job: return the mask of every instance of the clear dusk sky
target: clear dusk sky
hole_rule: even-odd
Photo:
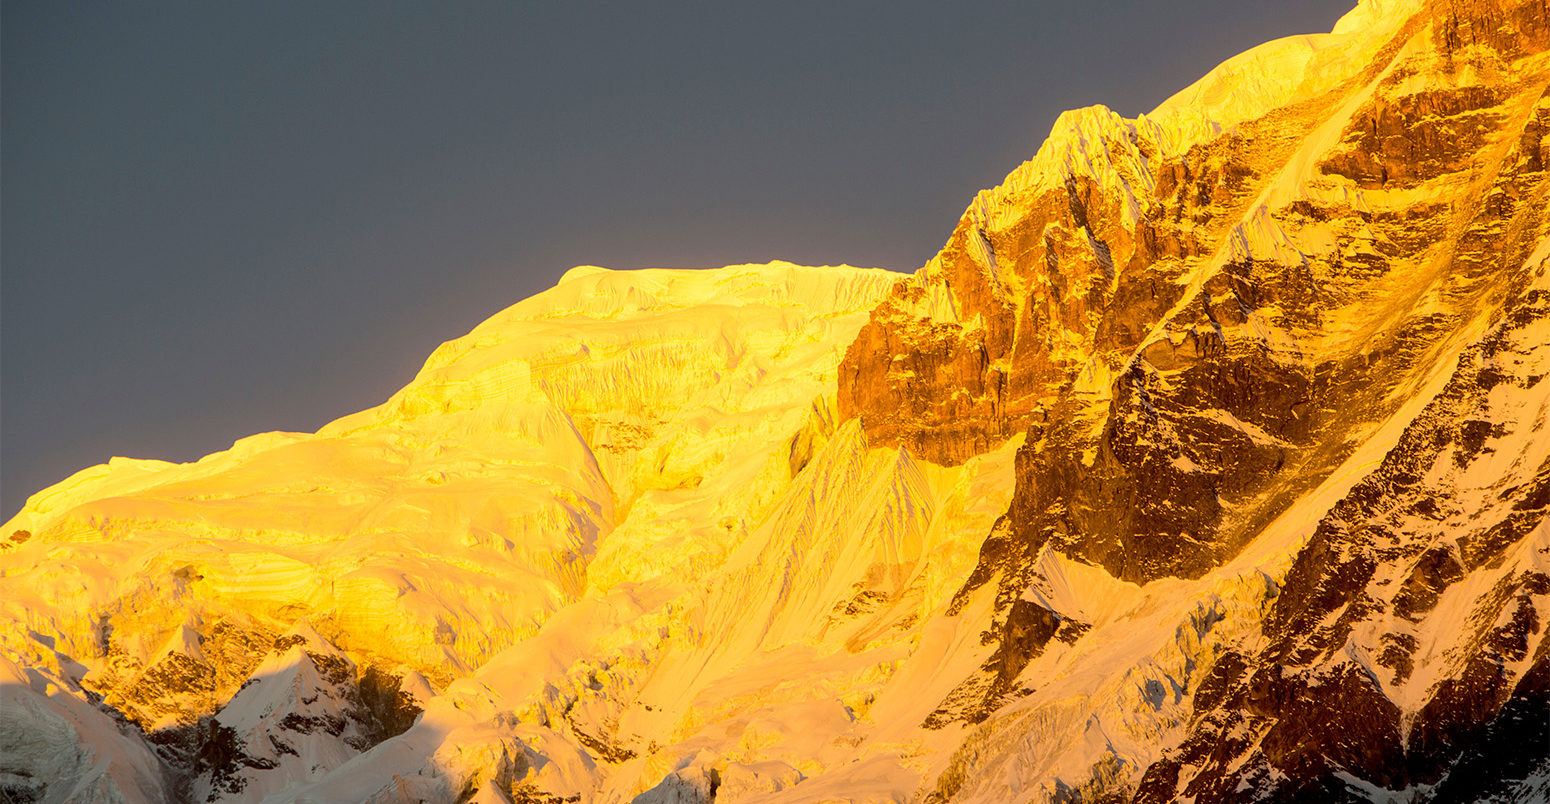
[[[408,381],[432,350],[503,307],[552,285],[569,266],[706,267],[773,259],[916,270],[943,243],[969,199],[1033,154],[1060,110],[1103,102],[1128,117],[1146,111],[1232,54],[1281,35],[1327,31],[1355,0],[1201,0],[1113,2],[614,2],[79,2],[6,0],[0,15],[0,516],[11,517],[31,493],[113,455],[189,461],[257,431],[311,431],[333,418],[377,404]]]

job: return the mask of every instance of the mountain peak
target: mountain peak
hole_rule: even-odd
[[[40,493],[4,529],[0,637],[6,648],[0,792],[34,800],[748,802],[1541,800],[1550,790],[1550,529],[1550,21],[1541,2],[1368,1],[1326,33],[1283,38],[1236,56],[1140,119],[1096,105],[1064,113],[1033,157],[972,199],[943,248],[914,274],[773,262],[708,270],[571,268],[555,287],[508,307],[433,352],[412,382],[381,404],[309,433],[260,434],[191,464],[113,460]]]

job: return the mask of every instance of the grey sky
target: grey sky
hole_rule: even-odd
[[[1061,109],[1102,102],[1129,116],[1146,110],[1229,55],[1280,35],[1328,30],[1353,0],[1202,0],[1186,2],[789,2],[772,3],[397,2],[105,3],[10,0],[0,7],[0,329],[0,488],[6,518],[34,491],[114,454],[187,461],[261,430],[307,430],[380,401],[405,383],[439,342],[462,334],[491,313],[552,284],[571,265],[702,267],[775,258],[914,270],[943,242],[969,199],[1031,155]]]

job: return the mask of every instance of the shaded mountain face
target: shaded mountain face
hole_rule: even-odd
[[[1550,12],[1538,1],[1367,0],[1327,34],[1280,39],[1236,56],[1147,115],[1129,121],[1099,106],[1065,113],[1033,158],[972,202],[941,252],[914,275],[778,263],[701,272],[580,269],[437,350],[415,381],[384,404],[307,434],[258,435],[190,465],[116,459],[37,494],[2,532],[0,790],[20,800],[777,802],[858,801],[1540,801],[1550,791],[1550,272]]]
[[[1265,644],[1256,651],[1244,647],[1224,654],[1201,683],[1192,731],[1179,751],[1150,768],[1138,800],[1167,802],[1185,794],[1199,801],[1229,801],[1245,797],[1314,800],[1361,799],[1366,785],[1392,789],[1428,787],[1437,800],[1473,801],[1507,792],[1515,781],[1542,770],[1550,752],[1550,640],[1543,639],[1543,608],[1550,599],[1550,548],[1545,539],[1550,508],[1550,447],[1544,427],[1550,412],[1550,275],[1541,264],[1529,288],[1518,290],[1490,331],[1462,355],[1448,382],[1409,425],[1383,461],[1323,516],[1307,545],[1300,551],[1262,625]]]

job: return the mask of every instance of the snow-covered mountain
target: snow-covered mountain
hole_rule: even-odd
[[[1537,0],[1365,0],[1328,34],[1283,38],[1233,58],[1147,115],[1129,121],[1099,106],[1064,114],[1032,159],[972,202],[944,249],[916,274],[774,263],[704,271],[572,269],[555,288],[516,304],[435,351],[414,381],[383,404],[308,434],[264,433],[189,465],[115,459],[38,493],[0,533],[0,792],[25,801],[656,802],[1541,801],[1550,791],[1550,182],[1550,12]]]

